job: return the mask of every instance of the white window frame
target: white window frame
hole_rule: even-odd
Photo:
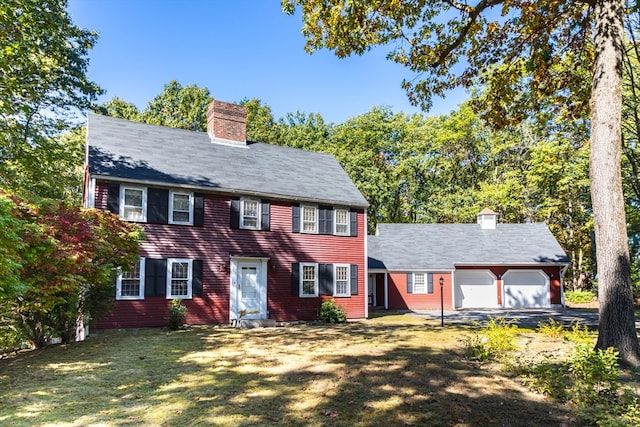
[[[412,293],[417,294],[426,294],[424,295],[432,294],[436,291],[429,293],[428,278],[429,272],[420,272],[416,273],[413,273],[413,286]],[[421,290],[417,290],[416,285],[416,280],[417,276],[422,276],[423,278],[423,289]]]
[[[310,205],[302,205],[300,208],[300,233],[317,234],[318,232],[318,207]],[[304,215],[305,209],[312,209],[314,212],[314,216],[315,220],[314,225],[314,230],[305,230],[304,223],[310,223],[310,221],[305,222]]]
[[[124,220],[132,222],[147,222],[147,187],[129,186],[124,186],[124,185],[120,187],[119,204],[119,211],[120,217]],[[131,219],[125,216],[125,196],[126,190],[133,190],[142,192],[142,218]]]
[[[260,201],[255,199],[240,199],[240,228],[244,229],[261,230],[261,213],[262,215],[261,209],[262,209]],[[245,202],[252,202],[257,204],[257,211],[256,226],[245,225]]]
[[[334,209],[334,235],[346,236],[350,235],[350,213],[348,209],[340,208],[336,208],[338,209]],[[338,212],[344,212],[346,221],[347,222],[338,224]],[[338,225],[345,225],[345,232],[339,232],[338,230]]]
[[[121,269],[119,269],[118,274],[116,281],[116,300],[139,300],[144,299],[145,291],[145,258],[141,257],[139,260],[140,265],[139,270],[139,295],[122,295],[122,287],[123,273]]]
[[[333,276],[334,280],[333,287],[333,295],[340,297],[351,297],[350,291],[351,285],[351,266],[348,264],[334,264],[334,269]],[[338,293],[338,268],[346,268],[346,279],[343,281],[346,282],[346,292],[342,293]]]
[[[302,298],[310,298],[319,296],[319,265],[316,263],[300,263],[299,278],[300,278],[299,283],[299,296]],[[303,294],[304,285],[303,287],[304,277],[304,267],[314,267],[314,294]]]
[[[193,225],[194,211],[194,194],[190,192],[174,191],[170,191],[169,196],[169,214],[168,223],[178,225]],[[189,221],[176,221],[173,219],[174,207],[174,196],[176,195],[189,196]]]
[[[184,258],[168,258],[167,261],[167,268],[166,297],[168,299],[192,299],[193,282],[193,260]],[[173,295],[171,292],[173,278],[172,275],[172,267],[174,263],[188,263],[187,282],[187,295]]]

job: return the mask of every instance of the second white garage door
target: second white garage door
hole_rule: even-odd
[[[546,308],[550,307],[550,295],[549,278],[542,270],[509,270],[502,276],[504,292],[504,304],[505,308]]]
[[[495,276],[489,270],[457,270],[454,275],[455,285],[455,308],[494,308],[498,307],[497,285]]]

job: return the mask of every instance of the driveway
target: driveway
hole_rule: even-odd
[[[503,309],[463,310],[444,310],[444,324],[456,324],[473,325],[475,321],[482,325],[488,321],[490,317],[502,317],[515,320],[519,326],[536,327],[539,322],[548,322],[550,318],[566,326],[570,326],[572,322],[579,321],[581,325],[585,325],[590,328],[597,328],[599,323],[597,311],[593,311],[578,309],[558,308],[560,309],[531,309],[521,310],[515,309],[507,310]],[[441,320],[441,310],[419,310],[406,313],[414,316],[436,320]]]

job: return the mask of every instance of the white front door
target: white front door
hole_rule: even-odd
[[[266,260],[257,260],[246,259],[242,260],[232,260],[231,319],[267,319],[266,306],[267,293],[266,266]]]

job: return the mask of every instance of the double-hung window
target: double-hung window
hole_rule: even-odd
[[[416,294],[430,294],[434,292],[433,287],[433,274],[429,273],[413,273],[413,288],[412,292]]]
[[[169,299],[187,299],[192,298],[192,287],[193,265],[191,259],[167,259],[167,282],[166,297]]]
[[[300,263],[300,297],[314,297],[318,296],[318,264],[312,263]]]
[[[143,299],[144,297],[145,258],[141,258],[129,271],[121,271],[117,277],[116,288],[116,299],[121,300],[128,300]]]
[[[194,199],[193,193],[177,192],[171,190],[169,198],[169,223],[172,224],[193,225]]]
[[[335,229],[334,231],[336,235],[349,235],[350,230],[349,229],[350,224],[349,221],[349,211],[346,209],[335,209]]]
[[[240,227],[247,229],[260,229],[261,206],[260,202],[256,200],[246,199],[242,199],[240,207],[241,208],[240,217]]]
[[[334,290],[333,294],[336,296],[350,296],[350,265],[343,265],[337,264],[333,266],[335,267],[334,276]]]
[[[120,191],[120,203],[119,212],[121,217],[125,220],[139,222],[146,222],[147,218],[147,189],[142,187],[135,187],[121,186]]]
[[[313,206],[301,206],[301,231],[305,233],[317,233],[317,223],[318,217],[317,212],[317,208]]]

